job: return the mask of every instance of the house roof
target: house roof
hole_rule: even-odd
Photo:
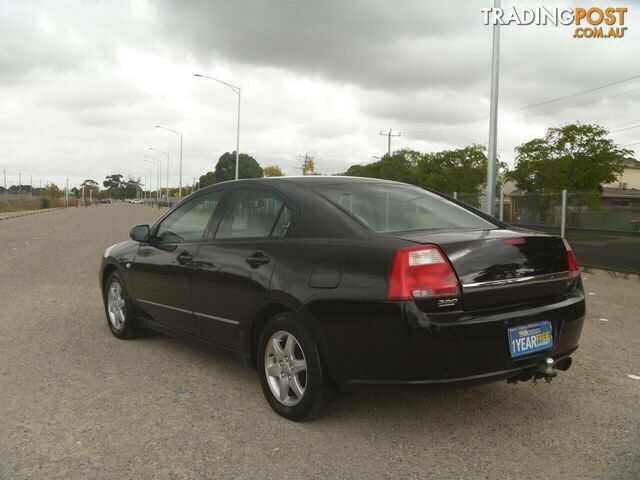
[[[622,197],[627,198],[640,198],[640,190],[633,188],[626,188],[626,189],[614,187],[603,187],[602,197],[606,197],[608,198],[613,197],[618,198]]]
[[[625,168],[635,168],[640,169],[640,161],[636,160],[632,158],[625,158],[623,161]]]

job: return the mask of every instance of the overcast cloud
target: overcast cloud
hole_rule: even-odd
[[[289,174],[297,174],[301,153],[310,152],[322,174],[342,172],[351,164],[369,162],[386,151],[386,140],[378,132],[392,128],[403,136],[393,138],[393,148],[413,148],[425,151],[461,147],[471,143],[487,144],[492,28],[484,25],[480,7],[492,5],[490,1],[275,1],[13,1],[0,0],[0,168],[6,168],[9,182],[17,183],[17,172],[23,173],[23,183],[53,181],[62,184],[67,176],[73,186],[90,177],[100,181],[109,173],[144,175],[144,155],[153,147],[170,152],[170,184],[177,185],[178,141],[171,133],[153,128],[158,123],[184,132],[184,182],[213,168],[220,154],[235,149],[236,96],[222,85],[193,77],[194,72],[215,76],[242,87],[241,151],[252,155],[264,166],[276,163]],[[624,39],[573,39],[571,27],[510,26],[502,28],[500,93],[499,152],[503,159],[512,160],[514,147],[556,125],[574,121],[596,122],[610,128],[640,119],[640,79],[570,99],[533,108],[524,107],[640,74],[640,5],[636,2],[597,2],[593,6],[627,6]],[[640,128],[611,133],[619,144],[640,143]],[[526,0],[516,6],[539,7],[543,4]],[[514,4],[504,0],[504,9]]]

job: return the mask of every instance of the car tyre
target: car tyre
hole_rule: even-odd
[[[105,282],[103,296],[107,325],[114,336],[120,339],[129,339],[134,338],[140,335],[141,329],[136,323],[133,314],[134,309],[124,281],[121,274],[115,270],[109,276]]]
[[[270,319],[263,329],[258,342],[257,363],[259,377],[264,394],[272,409],[285,418],[294,421],[307,421],[326,414],[332,403],[331,389],[327,387],[327,376],[322,364],[317,346],[310,332],[296,319],[294,314],[288,312],[279,314]]]

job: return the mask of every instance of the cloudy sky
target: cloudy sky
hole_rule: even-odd
[[[351,0],[191,1],[112,0],[56,1],[0,0],[0,169],[7,170],[7,184],[17,183],[20,171],[25,184],[32,174],[36,185],[47,180],[74,185],[89,177],[100,181],[110,173],[140,176],[153,164],[143,162],[150,146],[170,153],[170,184],[178,185],[178,140],[172,133],[153,128],[157,123],[184,132],[184,181],[212,170],[219,155],[235,149],[236,96],[221,84],[193,77],[194,72],[214,76],[242,87],[241,151],[254,156],[262,166],[277,164],[288,174],[296,174],[305,151],[313,156],[322,174],[339,173],[355,163],[367,163],[386,152],[386,139],[378,133],[391,128],[403,136],[393,138],[392,147],[433,151],[487,143],[492,29],[484,24],[480,8],[493,2],[470,0],[452,2]],[[640,78],[553,103],[548,101],[640,74],[640,3],[633,1],[610,3],[602,0],[589,6],[627,6],[627,31],[623,39],[573,39],[572,27],[510,26],[502,28],[500,93],[499,154],[510,162],[514,147],[545,132],[546,127],[574,121],[597,122],[613,130],[612,137],[622,146],[640,141]],[[503,1],[503,7],[541,7],[543,3]]]

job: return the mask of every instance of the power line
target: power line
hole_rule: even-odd
[[[450,123],[446,126],[430,123],[415,124],[402,126],[404,133],[427,131],[432,132],[436,132],[459,129],[467,127],[471,125],[484,123],[488,120],[486,116],[464,119]],[[640,78],[640,74],[638,74],[603,85],[553,99],[524,106],[506,113],[506,115],[564,100],[607,88]],[[611,98],[615,98],[629,94],[634,93],[640,89],[635,89],[615,95],[600,97],[596,99],[574,105],[568,105],[560,108],[513,118],[510,120],[515,120],[524,119],[556,112],[594,103]],[[331,153],[363,143],[369,139],[365,137],[357,141],[321,152],[325,154]]]
[[[639,74],[603,85],[560,97],[554,99],[533,104],[514,110],[514,111],[518,111],[526,109],[533,108],[544,105],[571,98],[588,93],[599,90],[603,89],[629,81],[640,78],[640,74]]]
[[[510,111],[507,114],[518,112],[557,102],[607,88],[640,78],[640,74],[632,76],[603,85],[553,99],[524,106]],[[428,127],[435,127],[436,132],[450,127],[442,127],[430,123],[428,124],[416,124],[403,127],[403,131],[423,131],[423,129],[417,127],[427,126],[425,130],[430,130]],[[483,116],[459,121],[449,124],[454,127],[459,126],[465,126],[476,123],[486,121],[486,117]],[[551,113],[565,109],[576,107],[571,105],[547,112],[540,113],[540,114]],[[610,97],[602,97],[595,100],[597,101]],[[626,93],[633,92],[637,90],[632,90]],[[529,118],[527,117],[517,117],[520,118]],[[587,103],[593,103],[592,101]],[[539,114],[534,114],[534,116]]]
[[[609,130],[610,133],[612,133],[624,131],[631,129],[640,127],[640,123],[637,123],[637,124],[626,126],[626,127]]]
[[[563,110],[570,109],[599,102],[606,99],[615,98],[633,93],[640,91],[640,88],[631,90],[614,95],[602,97],[592,100],[585,102],[556,109],[543,112],[539,112],[534,114],[511,118],[513,120],[524,119],[547,114],[552,113]]]

